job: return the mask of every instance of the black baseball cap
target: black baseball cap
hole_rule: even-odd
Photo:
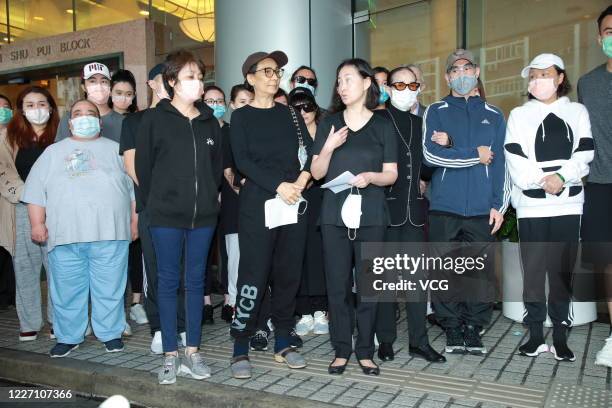
[[[162,74],[163,70],[165,69],[166,65],[165,63],[160,63],[156,65],[149,71],[148,76],[148,80],[153,80],[158,74]]]
[[[242,72],[244,77],[246,78],[248,72],[252,66],[265,59],[270,58],[274,60],[277,64],[279,68],[285,66],[288,61],[288,56],[282,51],[278,50],[270,53],[262,52],[256,52],[248,56],[244,62],[242,66]]]

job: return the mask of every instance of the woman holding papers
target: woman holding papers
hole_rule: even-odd
[[[280,50],[271,53],[257,52],[247,57],[242,67],[242,72],[246,80],[245,84],[254,90],[254,101],[233,113],[230,134],[231,147],[236,167],[246,179],[239,196],[239,244],[241,252],[237,285],[236,309],[230,332],[234,340],[234,350],[231,365],[232,374],[236,378],[251,378],[251,367],[248,356],[250,338],[255,332],[262,299],[267,287],[271,284],[271,300],[272,322],[275,328],[275,361],[286,363],[289,368],[302,368],[306,366],[304,358],[291,348],[289,335],[293,329],[296,297],[300,283],[307,227],[306,216],[298,214],[296,223],[277,222],[298,209],[302,194],[310,179],[308,150],[312,142],[300,113],[273,100],[283,73],[282,67],[288,62],[287,55]],[[266,213],[266,207],[273,210]],[[304,203],[299,208],[303,210]]]
[[[329,304],[331,341],[335,351],[335,358],[328,367],[329,374],[343,374],[352,352],[352,336],[354,324],[354,307],[351,292],[354,264],[357,289],[356,315],[358,331],[355,344],[355,354],[364,373],[368,375],[379,375],[379,367],[373,362],[374,346],[374,329],[377,309],[376,296],[371,299],[365,298],[361,285],[364,272],[360,256],[360,244],[366,242],[382,242],[389,220],[384,188],[395,183],[397,176],[397,139],[391,121],[373,114],[372,110],[377,106],[379,93],[371,67],[362,59],[352,59],[342,62],[337,69],[337,82],[332,102],[332,114],[321,122],[316,133],[311,171],[314,178],[330,181],[348,171],[355,176],[349,178],[349,187],[336,193],[328,188],[324,193],[321,215],[321,220],[328,299]]]

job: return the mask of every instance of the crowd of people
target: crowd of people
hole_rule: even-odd
[[[598,270],[608,298],[612,297],[612,259],[605,245],[612,241],[612,117],[612,6],[597,19],[600,45],[608,61],[581,77],[577,85],[578,103],[569,100],[571,87],[563,59],[551,53],[537,55],[520,73],[527,81],[527,102],[511,111],[509,117],[487,101],[474,53],[460,48],[449,54],[444,71],[450,94],[426,107],[420,95],[426,85],[418,65],[406,64],[390,70],[357,58],[342,61],[337,67],[331,104],[324,109],[315,100],[319,84],[314,68],[302,65],[291,74],[288,93],[279,87],[289,58],[283,51],[256,52],[245,58],[241,70],[245,82],[231,87],[228,100],[223,88],[204,84],[205,65],[186,50],[175,51],[149,71],[150,105],[142,111],[136,107],[136,80],[130,71],[120,70],[112,75],[104,64],[93,62],[82,67],[83,98],[73,103],[61,118],[54,98],[45,87],[27,86],[13,102],[0,94],[0,234],[2,281],[7,286],[9,265],[14,271],[14,299],[20,324],[19,341],[36,341],[44,327],[41,270],[46,272],[48,291],[46,319],[54,344],[50,357],[66,357],[92,332],[110,353],[124,350],[123,336],[132,334],[128,320],[150,326],[152,353],[162,355],[159,384],[173,384],[181,371],[199,380],[212,375],[200,350],[203,323],[213,323],[211,258],[220,252],[221,318],[228,323],[234,346],[230,367],[234,378],[251,378],[250,350],[267,350],[270,333],[274,332],[273,360],[296,370],[308,364],[299,351],[303,335],[329,335],[334,355],[327,372],[341,376],[353,353],[364,375],[379,375],[375,352],[381,361],[394,360],[399,303],[381,300],[367,288],[367,265],[360,260],[366,243],[493,243],[511,204],[517,214],[524,285],[523,296],[529,338],[517,351],[531,358],[550,351],[558,361],[575,361],[570,345],[572,278],[580,241],[592,244],[581,256]],[[435,363],[446,362],[445,354],[487,354],[481,337],[491,322],[493,302],[478,299],[450,301],[424,291],[406,305],[409,335],[408,354]],[[445,350],[436,350],[429,344],[426,315],[432,314],[447,336]],[[597,355],[596,364],[612,367],[612,335]],[[344,189],[326,188],[326,183],[344,177],[351,172]],[[551,346],[543,335],[547,314],[553,323]],[[224,119],[231,108],[231,124]],[[544,244],[537,252],[532,244]]]

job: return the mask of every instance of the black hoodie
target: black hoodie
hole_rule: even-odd
[[[147,111],[143,116],[136,140],[136,150],[135,165],[143,204],[151,219],[151,226],[182,228],[198,228],[216,225],[218,211],[218,196],[222,175],[222,160],[221,129],[210,108],[202,102],[195,103],[201,114],[191,121],[182,114],[167,100],[162,100],[155,108]]]

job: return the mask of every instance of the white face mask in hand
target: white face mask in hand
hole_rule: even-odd
[[[297,203],[292,205],[285,203],[278,195],[273,199],[267,200],[265,203],[265,225],[270,229],[285,225],[294,224],[298,223],[298,215],[302,215],[305,213],[307,206],[307,202],[302,196]],[[306,203],[300,213],[299,209],[302,202]]]
[[[346,226],[348,230],[348,236],[350,240],[354,240],[356,237],[356,230],[353,237],[351,237],[351,229],[357,230],[360,226],[360,218],[362,214],[361,208],[362,202],[362,197],[359,192],[359,189],[355,187],[357,190],[357,194],[352,194],[353,188],[351,186],[351,191],[345,200],[342,206],[341,213],[341,217],[343,222]]]

